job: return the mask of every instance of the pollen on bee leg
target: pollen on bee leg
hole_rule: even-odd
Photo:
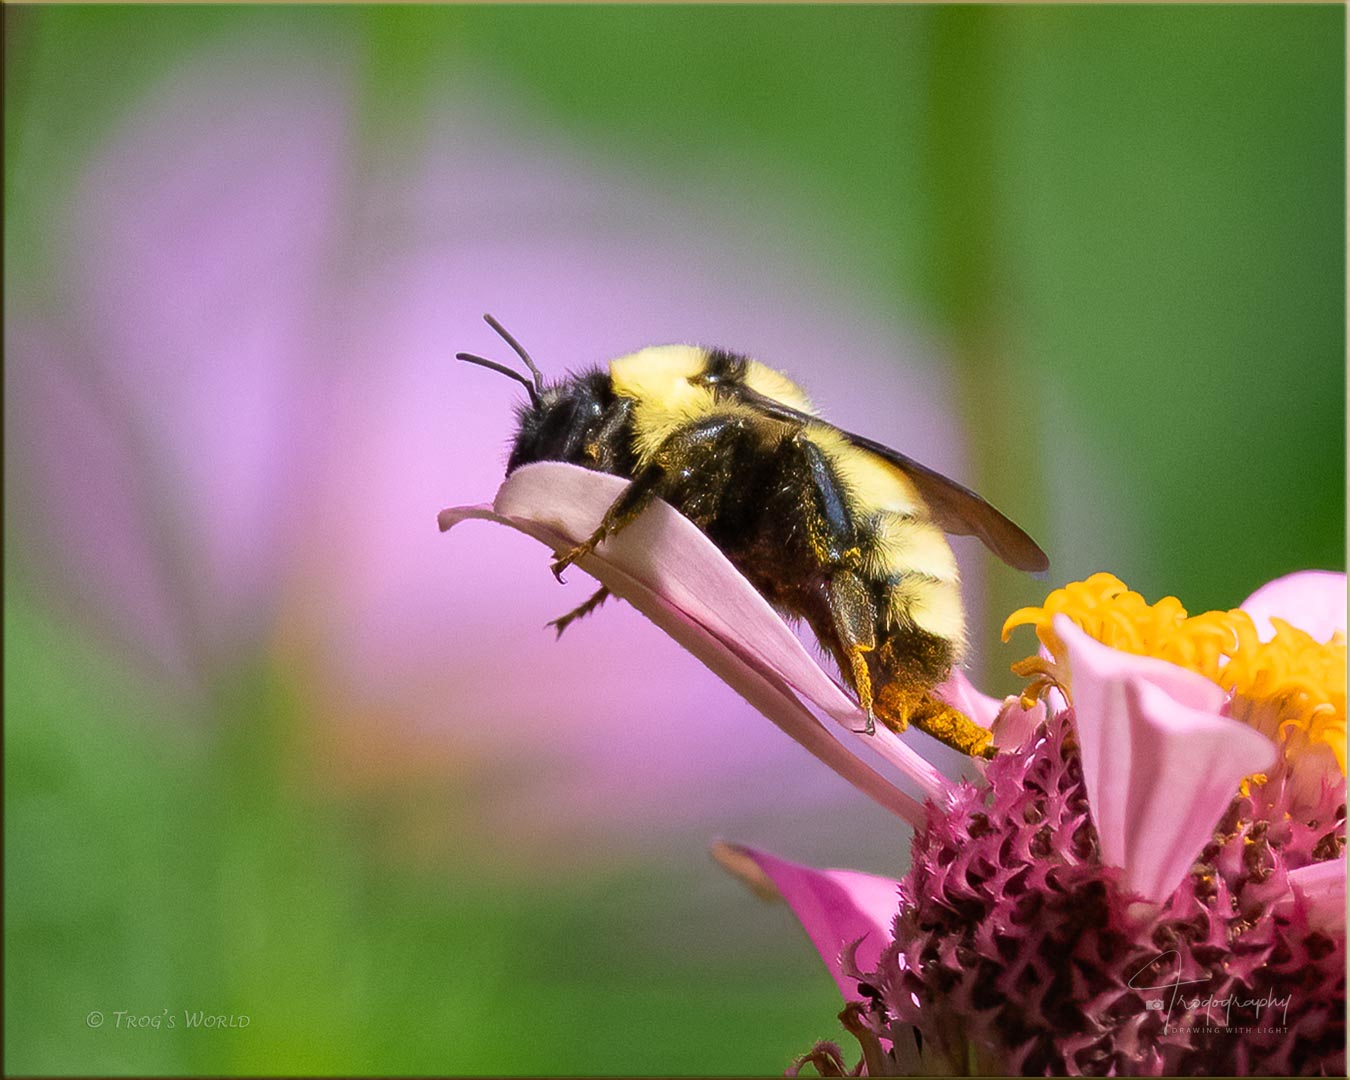
[[[996,753],[991,732],[977,724],[964,714],[950,707],[933,701],[934,708],[932,712],[912,717],[915,726],[947,745],[972,757],[993,758]]]
[[[996,754],[992,732],[976,723],[963,713],[933,697],[927,690],[890,684],[880,688],[877,700],[877,714],[886,725],[897,732],[903,731],[910,723],[939,741],[969,756],[991,758]]]
[[[872,692],[871,681],[865,655],[869,651],[865,646],[856,645],[848,649],[848,657],[855,688],[858,694],[860,706],[870,713],[872,706]]]

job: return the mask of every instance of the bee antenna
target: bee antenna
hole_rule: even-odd
[[[533,375],[536,392],[542,393],[544,388],[543,376],[527,352],[511,334],[490,314],[485,314],[484,319],[491,328],[519,355]]]
[[[520,373],[504,365],[477,355],[462,352],[456,354],[456,359],[494,370],[519,382],[525,387],[532,405],[537,410],[540,406],[540,396],[535,384]]]

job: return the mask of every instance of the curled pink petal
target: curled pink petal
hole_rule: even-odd
[[[736,863],[748,860],[771,882],[801,924],[847,1000],[861,1002],[857,979],[845,976],[840,957],[857,942],[853,958],[856,971],[872,971],[878,966],[883,950],[892,943],[892,926],[899,907],[898,881],[851,870],[819,870],[778,858],[766,852],[739,845],[719,843],[713,851],[719,862],[750,883],[761,896],[766,894],[758,875],[748,875]]]
[[[1346,925],[1347,861],[1343,854],[1340,858],[1319,862],[1291,871],[1288,875],[1291,894],[1286,908],[1303,908],[1309,925],[1315,928],[1344,934]]]
[[[660,502],[577,564],[643,613],[805,748],[876,801],[917,826],[923,819],[921,805],[853,755],[820,724],[802,703],[802,697],[851,730],[862,726],[858,708],[812,659],[790,629],[705,536],[673,508]],[[468,518],[483,518],[511,526],[562,552],[590,534],[625,483],[621,478],[553,461],[518,468],[500,489],[492,509],[465,506],[441,512],[442,530]],[[926,797],[937,797],[947,790],[947,780],[905,745],[868,739],[922,788]]]
[[[1124,681],[1131,677],[1149,678],[1175,698],[1203,712],[1217,712],[1226,698],[1220,687],[1199,675],[1158,659],[1125,654],[1096,641],[1065,616],[1057,616],[1052,625],[1067,649],[1077,730],[1085,782],[1104,851],[1118,857],[1123,854],[1128,823],[1122,801],[1132,761],[1128,727],[1125,723]]]
[[[879,727],[873,737],[860,736],[865,717],[857,705],[816,662],[784,621],[702,532],[669,505],[659,501],[623,532],[605,543],[604,559],[621,567],[736,652],[773,672],[788,687],[901,770],[929,798],[938,799],[951,789],[945,777],[892,731]],[[576,540],[589,536],[626,483],[622,478],[556,462],[545,462],[517,470],[500,489],[493,507],[505,517],[537,520]],[[558,514],[566,506],[565,521]]]
[[[1023,747],[1047,717],[1046,702],[1037,700],[1029,710],[1023,706],[1019,697],[1015,695],[1007,698],[989,726],[993,734],[994,745],[1000,750],[1011,750]]]
[[[1346,634],[1347,622],[1347,577],[1344,572],[1314,571],[1296,572],[1271,581],[1254,592],[1240,607],[1254,619],[1261,640],[1268,640],[1275,634],[1269,618],[1276,617],[1306,632],[1319,642],[1327,642],[1335,633]]]
[[[948,780],[895,733],[879,726],[873,736],[860,735],[866,718],[858,706],[819,665],[777,613],[700,530],[668,504],[658,501],[637,521],[602,545],[604,560],[623,569],[735,651],[770,670],[793,691],[899,769],[929,798],[938,799],[951,790]],[[501,487],[493,508],[507,518],[538,521],[577,541],[590,535],[626,483],[622,478],[556,462],[543,462],[517,470]],[[628,598],[621,588],[615,594]]]
[[[1132,747],[1125,812],[1128,823],[1125,852],[1121,861],[1127,885],[1149,898],[1161,901],[1171,894],[1213,834],[1213,830],[1228,809],[1243,778],[1271,766],[1277,757],[1274,744],[1254,729],[1225,717],[1187,708],[1151,682],[1131,678],[1125,688]]]
[[[1275,746],[1259,732],[1218,714],[1226,696],[1220,688],[1203,677],[1163,661],[1119,652],[1094,640],[1061,615],[1053,625],[1067,649],[1072,678],[1074,715],[1092,818],[1099,835],[1103,861],[1123,867],[1127,886],[1154,901],[1168,897],[1206,842],[1244,777],[1269,767],[1275,759]]]

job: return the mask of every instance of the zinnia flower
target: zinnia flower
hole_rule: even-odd
[[[859,726],[857,708],[698,529],[661,504],[579,564],[671,633],[814,754],[915,827],[911,870],[901,882],[844,870],[816,871],[752,849],[719,843],[714,854],[762,893],[789,902],[849,1002],[840,1018],[863,1047],[857,1071],[993,1074],[1343,1073],[1345,966],[1345,576],[1302,573],[1267,585],[1239,609],[1190,617],[1173,597],[1152,605],[1104,573],[1053,592],[1043,606],[1015,612],[1004,629],[1034,625],[1044,651],[1015,667],[1030,680],[1025,693],[999,705],[956,676],[940,692],[993,729],[1001,752],[976,779],[952,783],[892,732],[866,740],[903,779],[895,785],[846,749],[816,717],[820,713],[850,733]],[[491,506],[445,511],[442,527],[477,516],[507,523],[562,551],[590,533],[624,481],[548,462],[516,471]],[[851,1071],[839,1045],[821,1042],[798,1062],[835,1075]]]

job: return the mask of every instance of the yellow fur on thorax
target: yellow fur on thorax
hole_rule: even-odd
[[[640,463],[646,463],[665,440],[681,428],[718,410],[718,404],[711,388],[691,382],[706,366],[706,350],[685,344],[648,347],[610,362],[611,378],[615,393],[635,401],[634,429],[636,449]]]
[[[745,383],[751,390],[780,402],[794,409],[814,415],[815,410],[803,390],[781,373],[758,362],[750,360],[744,379]]]
[[[718,401],[713,388],[698,384],[695,378],[707,368],[708,352],[704,348],[687,345],[651,346],[611,361],[610,374],[615,393],[635,401],[635,447],[640,463],[646,463],[667,438],[690,423],[715,414],[748,411],[745,406],[727,400]],[[812,412],[810,402],[800,388],[778,372],[754,361],[749,361],[745,376],[746,386],[800,411]]]

